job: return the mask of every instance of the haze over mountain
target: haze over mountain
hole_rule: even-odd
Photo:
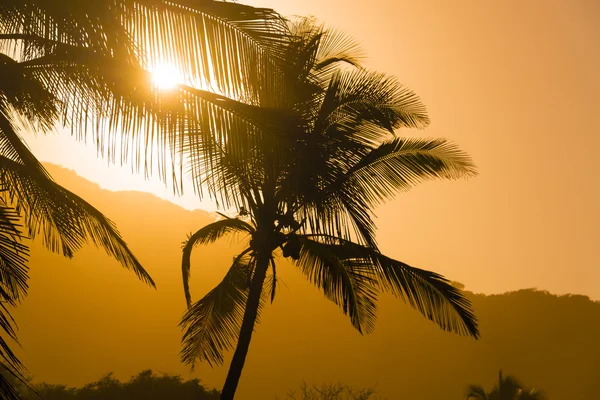
[[[581,295],[557,296],[541,291],[525,290],[499,295],[469,294],[481,325],[482,339],[478,341],[443,332],[399,300],[389,296],[381,297],[378,323],[374,334],[362,336],[352,329],[347,317],[289,264],[284,264],[277,274],[284,282],[273,303],[265,308],[251,348],[240,386],[239,399],[271,399],[297,387],[302,380],[312,383],[341,381],[355,386],[376,386],[380,394],[390,399],[461,399],[466,384],[477,383],[489,387],[494,383],[499,368],[546,392],[550,399],[589,399],[597,396],[597,384],[600,380],[600,303]],[[50,253],[37,244],[32,246],[30,294],[14,313],[19,326],[23,360],[36,381],[80,385],[112,370],[117,378],[126,379],[145,369],[198,377],[209,386],[221,388],[227,366],[213,369],[201,364],[193,374],[178,361],[181,334],[177,325],[185,308],[180,271],[181,243],[189,233],[215,219],[215,214],[197,210],[189,211],[147,193],[107,191],[69,171],[49,164],[48,169],[57,181],[86,199],[114,221],[127,242],[157,283],[156,291],[144,285],[110,258],[92,247],[84,248],[72,261]],[[240,241],[226,241],[196,250],[192,260],[192,295],[196,300],[214,286],[223,276]],[[436,270],[437,266],[415,265]]]

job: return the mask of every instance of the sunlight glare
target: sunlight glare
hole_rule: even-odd
[[[183,79],[181,74],[179,70],[173,65],[169,64],[157,64],[152,70],[152,78],[153,82],[159,89],[164,90],[172,89],[178,84],[182,83]]]

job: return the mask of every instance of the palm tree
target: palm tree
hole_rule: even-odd
[[[224,363],[224,351],[236,348],[220,399],[232,400],[239,381],[255,325],[265,301],[274,299],[278,283],[276,267],[281,256],[290,260],[349,317],[352,326],[361,333],[371,333],[374,328],[377,298],[380,292],[390,292],[400,297],[445,330],[478,337],[477,323],[468,300],[442,276],[387,257],[378,250],[372,209],[396,193],[425,180],[437,178],[452,179],[475,176],[475,168],[470,158],[453,144],[441,139],[399,138],[393,133],[400,128],[424,128],[429,122],[425,109],[416,95],[387,75],[368,71],[359,66],[360,51],[355,43],[344,35],[316,26],[311,20],[303,20],[290,27],[290,33],[279,63],[286,84],[277,90],[259,93],[259,104],[254,104],[187,88],[190,103],[196,101],[197,119],[187,121],[184,148],[189,157],[189,168],[199,187],[226,208],[236,207],[240,212],[234,217],[226,216],[192,234],[184,244],[182,262],[184,290],[188,308],[180,324],[184,328],[182,361],[193,366],[198,359],[212,365]],[[240,233],[249,236],[247,247],[237,255],[223,280],[200,300],[192,304],[189,288],[190,258],[193,246],[211,243],[230,233]]]
[[[503,377],[501,369],[500,371],[498,384],[488,393],[479,385],[471,385],[467,388],[466,395],[466,400],[472,399],[479,400],[543,400],[546,398],[542,392],[534,389],[525,388],[519,383],[517,379],[511,376]]]
[[[254,75],[257,68],[268,70],[270,56],[266,50],[268,44],[273,50],[279,38],[280,17],[271,10],[215,1],[97,0],[50,1],[46,0],[3,0],[0,4],[0,192],[0,327],[11,339],[16,340],[16,329],[6,305],[14,306],[26,295],[28,272],[27,266],[28,248],[23,239],[41,237],[43,244],[51,250],[70,257],[88,241],[100,246],[150,286],[155,284],[127,246],[111,221],[85,201],[56,183],[27,147],[20,135],[21,131],[46,133],[59,124],[70,127],[72,133],[80,139],[90,136],[104,155],[113,160],[121,146],[121,156],[151,169],[147,160],[158,160],[159,173],[166,179],[170,160],[175,158],[172,115],[183,112],[177,103],[158,93],[152,85],[148,70],[155,64],[166,61],[182,67],[189,80],[210,80],[220,92],[237,95],[243,87],[246,92],[256,85],[256,80],[245,78]],[[0,336],[0,368],[22,380],[23,367],[4,339]],[[17,390],[0,374],[0,398],[18,398]],[[153,152],[145,150],[158,146],[159,157],[150,158]],[[173,179],[177,182],[173,161]]]

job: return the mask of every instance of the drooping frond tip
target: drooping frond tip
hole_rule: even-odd
[[[416,309],[423,315],[434,322],[444,330],[463,335],[471,336],[477,340],[480,336],[477,319],[474,314],[470,300],[463,295],[459,289],[455,287],[445,278],[437,273],[416,268],[374,252],[371,257],[377,262],[379,278],[382,287],[405,300],[410,306]]]
[[[189,282],[191,271],[191,254],[193,249],[196,245],[200,245],[212,243],[227,234],[232,233],[247,233],[251,234],[254,230],[254,227],[246,222],[237,218],[225,218],[205,226],[194,233],[189,238],[184,244],[182,254],[182,276],[185,296],[187,307],[191,307],[192,300],[189,286]]]
[[[436,273],[415,268],[385,256],[374,249],[339,238],[326,235],[306,235],[300,239],[301,245],[300,257],[298,265],[311,281],[324,290],[326,296],[342,307],[344,313],[349,315],[354,327],[360,331],[370,332],[374,328],[376,295],[379,291],[390,292],[403,299],[412,307],[445,330],[478,338],[479,334],[478,325],[469,300],[445,278]]]

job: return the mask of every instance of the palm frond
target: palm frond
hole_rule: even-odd
[[[254,259],[242,253],[234,261],[228,272],[222,281],[204,297],[189,307],[182,319],[180,326],[185,331],[182,340],[183,348],[180,354],[183,362],[194,367],[196,360],[207,361],[211,366],[223,364],[223,352],[233,348],[233,343],[237,340],[250,288],[250,277],[254,268]]]
[[[0,300],[14,306],[27,291],[28,287],[28,271],[27,262],[29,254],[29,247],[22,242],[23,236],[20,230],[20,216],[13,208],[8,206],[0,199]]]
[[[321,40],[316,58],[315,69],[321,70],[330,65],[340,62],[348,64],[355,67],[359,67],[365,56],[364,52],[359,43],[353,38],[344,32],[340,30],[332,28],[323,28],[324,34]]]
[[[150,64],[169,62],[174,64],[193,80],[214,83],[218,91],[233,96],[249,96],[256,101],[259,88],[267,87],[274,90],[277,81],[281,79],[281,73],[277,65],[281,45],[287,36],[287,30],[283,18],[272,9],[252,7],[229,2],[184,0],[176,2],[142,0],[138,1],[144,6],[130,26],[133,35],[148,55]]]
[[[181,109],[164,113],[163,107],[171,108],[171,99],[149,90],[148,73],[142,69],[161,63],[174,63],[195,83],[215,82],[219,91],[256,103],[257,88],[273,91],[278,84],[277,49],[287,36],[287,29],[283,18],[272,10],[219,1],[114,0],[94,1],[77,0],[68,4],[49,4],[41,0],[7,1],[0,4],[0,48],[4,49],[12,42],[22,62],[53,97],[49,103],[54,114],[33,113],[30,106],[25,115],[31,119],[46,115],[56,123],[56,107],[64,125],[69,125],[78,138],[86,138],[90,131],[102,154],[114,162],[116,154],[121,154],[122,160],[134,161],[138,170],[143,166],[147,175],[153,172],[152,162],[156,160],[161,179],[173,178],[175,191],[183,189],[177,183],[176,160],[182,153],[175,131],[181,131],[185,112]],[[146,137],[140,140],[139,133]]]
[[[189,155],[189,165],[196,190],[201,194],[204,186],[212,198],[220,198],[228,207],[231,196],[236,207],[248,203],[239,200],[238,186],[247,195],[260,184],[266,170],[270,169],[277,170],[284,162],[286,149],[290,148],[301,130],[302,122],[294,111],[281,109],[253,106],[227,97],[181,85],[181,89],[188,95],[186,101],[194,115],[189,117],[185,133],[183,150]]]
[[[23,56],[37,57],[42,52],[51,49],[52,43],[65,43],[80,46],[87,46],[106,53],[125,54],[134,60],[137,56],[131,38],[121,21],[123,17],[131,19],[134,12],[134,1],[124,0],[108,0],[100,1],[72,0],[68,3],[49,3],[43,0],[4,0],[0,6],[0,32],[13,35],[18,34],[24,35],[25,44],[20,49]]]
[[[251,105],[231,98],[208,91],[194,88],[184,85],[179,85],[180,89],[190,96],[190,103],[195,99],[201,100],[223,111],[231,114],[257,128],[265,132],[274,133],[280,132],[285,128],[288,130],[301,127],[302,122],[297,114],[292,110],[281,108]],[[207,118],[210,114],[205,115],[199,115],[199,117]],[[200,107],[198,111],[202,110]]]
[[[143,165],[146,174],[152,173],[156,165],[162,180],[169,176],[169,158],[177,161],[177,141],[174,130],[178,129],[184,114],[183,105],[168,93],[162,93],[154,87],[149,73],[135,64],[128,63],[112,55],[104,55],[87,48],[60,45],[48,55],[21,63],[23,74],[34,79],[47,91],[54,95],[59,116],[53,120],[52,127],[59,123],[70,128],[72,135],[81,141],[91,139],[96,145],[100,154],[112,162],[117,162],[117,154],[121,157],[121,162],[130,161],[139,172]],[[26,115],[28,120],[36,120]]]
[[[342,308],[343,313],[349,316],[352,324],[360,333],[371,333],[374,329],[376,318],[377,284],[371,266],[362,259],[356,258],[349,258],[339,251],[339,246],[312,240],[307,237],[298,237],[300,248],[299,259],[295,262],[308,279],[324,292],[326,297]]]
[[[376,267],[375,271],[382,288],[400,297],[426,317],[437,324],[444,330],[471,336],[477,339],[480,335],[476,318],[472,310],[470,301],[462,295],[458,289],[451,285],[447,279],[437,273],[412,267],[404,263],[384,256],[372,251],[371,257]]]
[[[347,240],[354,239],[376,249],[375,228],[370,209],[393,197],[397,192],[409,189],[421,182],[432,179],[454,179],[471,177],[477,174],[475,167],[470,157],[455,145],[442,139],[407,139],[397,138],[373,148],[363,145],[349,146],[341,148],[336,146],[337,141],[323,141],[323,146],[316,146],[303,157],[297,156],[284,176],[282,193],[283,199],[296,199],[301,205],[298,210],[307,220],[312,232],[339,236]]]
[[[336,236],[346,240],[355,240],[374,249],[378,248],[376,237],[376,227],[368,203],[361,197],[344,196],[342,192],[324,196],[325,192],[312,189],[303,193],[307,195],[297,212],[301,219],[306,219],[307,231],[313,234],[320,234]]]
[[[72,257],[77,250],[88,240],[104,250],[124,267],[133,271],[139,279],[154,287],[154,282],[130,250],[112,222],[96,209],[75,194],[65,189],[51,180],[45,171],[41,172],[13,161],[5,157],[0,157],[0,178],[7,190],[6,198],[9,204],[15,204],[15,209],[24,216],[26,226],[32,240],[41,232],[44,245],[52,251],[59,252],[68,257]]]
[[[271,258],[270,262],[271,268],[271,275],[268,276],[266,280],[265,284],[270,290],[263,292],[265,293],[269,293],[270,295],[270,300],[271,304],[273,303],[275,296],[277,288],[278,282],[276,271],[276,266],[275,259]]]
[[[259,154],[249,159],[233,149],[243,147],[240,140],[236,140],[237,143],[217,143],[213,138],[190,135],[184,148],[186,152],[190,148],[189,170],[194,186],[195,191],[202,197],[205,191],[210,198],[214,200],[218,207],[223,206],[227,208],[233,207],[237,209],[255,206],[259,199],[254,194],[264,180],[263,172],[260,166],[260,159]],[[233,147],[232,151],[228,151],[229,147]]]
[[[0,58],[0,71],[9,78],[0,81],[0,107],[6,115],[16,115],[27,129],[37,132],[46,132],[56,127],[59,123],[70,128],[73,135],[80,140],[92,139],[101,154],[112,162],[117,161],[116,156],[120,155],[122,163],[129,159],[139,172],[142,166],[148,175],[154,169],[151,161],[155,160],[161,178],[166,180],[169,170],[168,159],[177,160],[177,139],[174,132],[179,126],[184,115],[183,104],[174,100],[172,95],[160,92],[153,86],[149,72],[137,65],[112,54],[106,55],[89,48],[58,43],[52,50],[39,57],[19,63],[5,56]]]
[[[28,270],[27,263],[29,252],[28,247],[22,242],[23,236],[20,230],[20,216],[13,208],[8,206],[0,198],[0,329],[14,341],[17,342],[16,331],[16,326],[9,310],[4,305],[15,306],[26,293],[28,288]],[[16,381],[25,382],[22,372],[24,368],[4,338],[0,334],[0,397],[8,399],[16,399],[20,398],[14,385]]]
[[[5,338],[0,334],[0,397],[4,399],[20,399],[19,393],[16,385],[19,381],[26,386],[30,386],[23,374],[26,369],[14,353]],[[0,301],[0,329],[14,342],[18,344],[16,333],[16,325],[9,311],[6,307],[4,301]]]
[[[359,44],[351,37],[340,30],[329,28],[324,28],[324,34],[320,43],[312,73],[315,78],[323,88],[327,88],[333,76],[342,69],[362,68],[361,63],[365,57],[365,53]]]
[[[384,200],[393,197],[399,190],[407,190],[421,182],[432,179],[455,179],[472,177],[477,175],[476,169],[470,157],[455,145],[442,139],[411,139],[397,138],[383,143],[378,147],[373,149],[351,168],[342,175],[329,187],[325,189],[323,193],[350,197],[359,196],[371,205],[378,205]]]
[[[0,54],[0,75],[2,78],[0,81],[0,112],[6,115],[10,114],[11,109],[15,111],[32,123],[37,122],[42,131],[48,130],[55,124],[59,117],[59,100],[55,94],[46,87],[21,64],[4,54]]]
[[[16,328],[15,322],[9,311],[4,304],[4,302],[0,302],[0,329],[6,333],[8,337],[17,343]],[[5,363],[20,371],[23,367],[17,357],[10,348],[7,342],[0,335],[0,362]]]
[[[229,233],[242,232],[252,234],[255,230],[253,226],[243,220],[236,218],[225,218],[212,223],[200,229],[193,234],[184,242],[182,258],[182,276],[185,296],[188,309],[191,305],[191,296],[189,288],[189,283],[191,267],[191,253],[194,246],[199,245],[212,243]]]
[[[324,235],[310,235],[320,242],[325,243],[329,246],[329,250],[336,253],[338,258],[347,262],[360,262],[365,272],[368,271],[376,281],[378,289],[389,292],[401,298],[427,318],[437,324],[444,330],[479,338],[479,332],[476,319],[471,308],[471,302],[461,294],[459,290],[450,284],[448,280],[436,273],[416,268],[383,255],[376,250],[340,238]]]
[[[0,398],[7,400],[22,400],[23,398],[17,386],[19,381],[25,382],[22,376],[18,372],[14,372],[13,369],[6,365],[2,362],[0,362]]]
[[[331,77],[316,119],[315,133],[333,136],[343,135],[351,139],[371,143],[380,141],[384,136],[386,131],[393,133],[395,129],[403,127],[414,128],[424,128],[430,123],[425,107],[415,93],[403,86],[394,78],[383,74],[361,69],[353,69],[344,71],[339,71]]]

